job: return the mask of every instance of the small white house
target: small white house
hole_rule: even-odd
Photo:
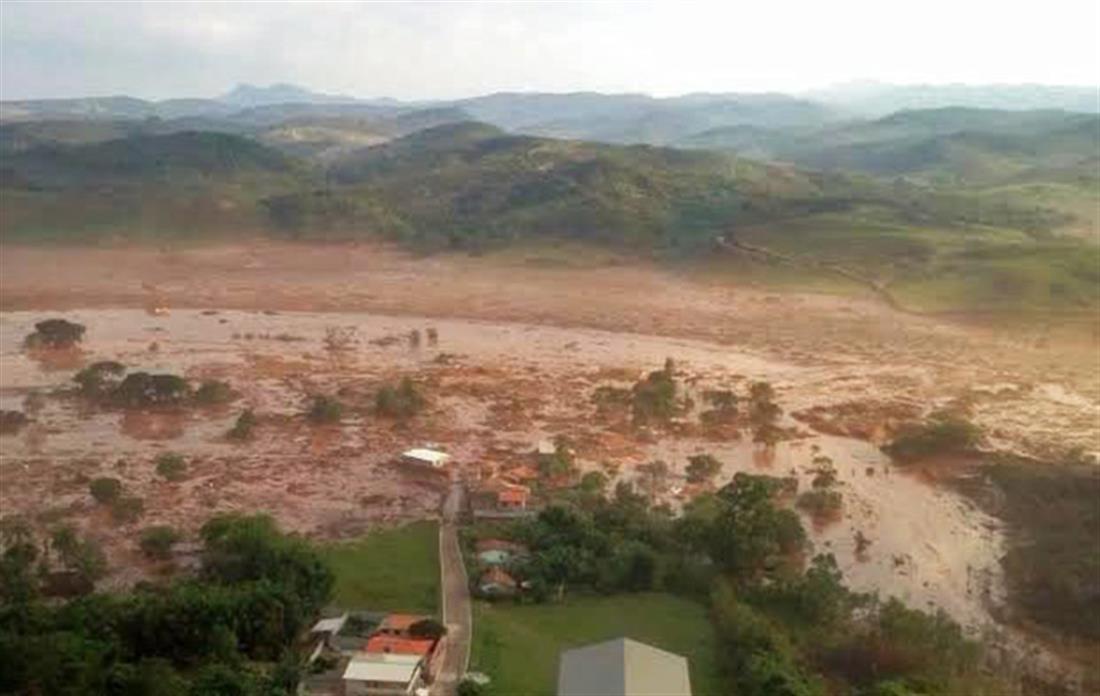
[[[411,655],[392,653],[364,653],[355,656],[348,664],[342,676],[345,696],[403,696],[415,693],[421,684],[422,657],[418,655]]]
[[[432,449],[424,448],[415,448],[405,451],[401,456],[402,461],[406,463],[421,466],[427,466],[437,469],[442,468],[450,460],[451,456],[447,453]]]

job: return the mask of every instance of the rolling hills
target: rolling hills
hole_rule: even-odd
[[[838,274],[894,296],[906,307],[935,310],[1089,309],[1100,305],[1096,235],[1100,117],[1054,110],[1009,111],[963,108],[905,111],[870,120],[833,120],[833,113],[799,100],[699,94],[674,100],[600,95],[494,95],[453,106],[425,108],[324,99],[276,104],[255,95],[254,103],[228,114],[180,118],[21,120],[0,123],[2,219],[4,240],[181,239],[267,234],[302,239],[342,240],[384,236],[423,251],[452,250],[485,253],[510,246],[574,241],[689,265],[723,276],[749,263],[768,276],[815,279]],[[601,142],[674,139],[681,148]],[[522,130],[544,130],[563,136],[582,131],[589,140],[531,135]],[[471,113],[509,124],[510,128],[469,120]],[[769,253],[735,252],[723,239]]]

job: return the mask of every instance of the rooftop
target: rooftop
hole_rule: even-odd
[[[431,618],[424,615],[393,613],[386,616],[377,627],[377,631],[390,631],[405,632],[413,625],[419,622]]]
[[[442,465],[450,459],[450,454],[436,450],[424,448],[415,448],[403,452],[402,457],[409,459],[427,463],[437,467]]]
[[[687,658],[626,638],[621,638],[561,652],[557,696],[690,696],[691,692]]]
[[[382,635],[377,635],[370,637],[363,652],[374,654],[391,654],[424,656],[430,653],[435,642],[430,639],[416,639]]]
[[[355,656],[348,664],[343,675],[344,680],[366,681],[408,684],[414,677],[419,669],[421,657],[413,655],[389,654],[364,654]]]

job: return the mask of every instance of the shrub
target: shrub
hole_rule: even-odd
[[[35,324],[35,331],[28,335],[25,340],[25,345],[30,348],[69,348],[80,342],[86,330],[85,326],[62,319],[48,319]]]
[[[803,493],[798,497],[797,506],[801,509],[805,510],[817,518],[824,518],[836,516],[843,509],[843,499],[842,494],[836,491],[822,488],[817,488]]]
[[[200,386],[196,391],[194,397],[196,402],[202,405],[214,405],[227,403],[232,400],[234,395],[233,391],[227,383],[217,380],[207,380],[202,382]]]
[[[180,481],[185,477],[186,469],[185,461],[182,455],[172,452],[166,452],[158,455],[155,461],[157,473],[169,481]]]
[[[118,497],[111,505],[111,511],[113,519],[119,523],[126,524],[134,522],[141,517],[144,511],[144,501],[140,498],[132,496]]]
[[[700,454],[689,457],[689,462],[686,470],[687,480],[692,483],[703,483],[712,480],[722,468],[722,463],[716,458],[709,454]]]
[[[228,437],[235,440],[246,440],[251,438],[257,422],[253,409],[249,408],[242,412],[238,417],[234,425],[228,433]]]
[[[140,548],[148,558],[161,560],[169,558],[173,547],[181,538],[180,533],[172,527],[163,525],[146,528],[142,533],[140,541]]]
[[[313,398],[310,408],[307,413],[307,418],[312,422],[316,424],[327,424],[339,422],[343,414],[343,405],[337,400],[331,397],[321,395],[313,396]]]
[[[110,477],[100,477],[91,481],[89,485],[89,491],[92,496],[98,503],[105,504],[109,504],[115,502],[120,496],[122,489],[121,483],[118,479]]]
[[[427,401],[417,389],[411,379],[404,377],[396,387],[385,386],[376,394],[376,411],[381,415],[402,420],[413,417],[425,407]]]
[[[677,386],[672,372],[666,362],[666,369],[651,372],[642,380],[635,384],[632,390],[632,407],[633,419],[636,424],[643,424],[666,421],[674,415],[676,406],[676,398]]]

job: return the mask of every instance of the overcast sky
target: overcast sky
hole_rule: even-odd
[[[641,92],[664,95],[701,91],[795,91],[863,78],[903,83],[1024,83],[1092,85],[1100,84],[1100,4],[1094,0],[930,0],[902,3],[879,0],[835,0],[692,3],[396,3],[380,4],[20,2],[0,1],[0,97],[7,99],[123,94],[149,98],[217,95],[240,83],[292,82],[321,91],[364,97],[451,98],[505,90]]]

